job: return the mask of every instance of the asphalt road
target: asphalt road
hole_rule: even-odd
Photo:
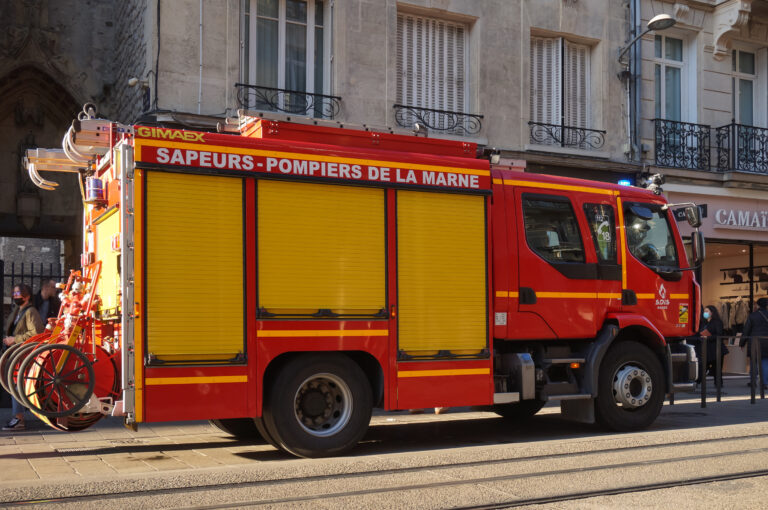
[[[723,401],[701,409],[697,395],[678,393],[675,405],[666,405],[656,423],[648,431],[615,435],[592,425],[577,424],[560,419],[556,407],[548,407],[526,424],[512,424],[490,413],[456,411],[443,415],[377,414],[363,442],[348,456],[330,459],[295,459],[266,445],[237,441],[205,423],[145,425],[136,433],[123,428],[117,419],[104,420],[88,431],[66,434],[34,427],[23,433],[0,435],[0,506],[4,508],[251,508],[503,508],[523,506],[542,508],[603,508],[630,507],[655,508],[765,508],[768,491],[768,400],[751,405],[744,380],[729,380]]]

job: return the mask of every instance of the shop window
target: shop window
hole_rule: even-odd
[[[548,197],[538,197],[526,194],[523,198],[523,209],[526,239],[529,246],[533,251],[550,263],[575,262],[585,262],[583,245],[576,217],[570,202],[566,198]]]
[[[616,264],[617,260],[617,255],[615,229],[615,217],[613,207],[607,204],[585,204],[584,208],[592,237],[594,243],[598,261],[602,263]]]
[[[635,257],[645,264],[654,268],[662,268],[679,267],[677,251],[671,229],[666,214],[662,211],[660,206],[642,203],[627,203],[624,207],[624,214],[627,242],[629,250]]]

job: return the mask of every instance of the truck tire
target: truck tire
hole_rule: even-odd
[[[615,431],[630,431],[643,429],[651,425],[660,412],[665,398],[665,387],[664,376],[661,364],[656,355],[646,346],[633,341],[625,341],[613,345],[606,354],[599,369],[598,384],[598,393],[595,403],[595,412],[597,421],[604,426]]]
[[[269,386],[263,414],[264,424],[269,434],[284,450],[298,456],[308,458],[339,455],[354,447],[364,435],[369,425],[372,408],[372,392],[368,381],[360,367],[344,354],[313,354],[298,357],[289,362],[282,368],[277,377]]]
[[[209,423],[224,432],[233,436],[238,439],[251,441],[261,443],[265,442],[261,435],[252,418],[233,418],[229,419],[215,419],[209,420]]]
[[[534,416],[545,404],[545,402],[540,400],[524,400],[519,402],[507,404],[501,404],[493,405],[492,408],[493,412],[507,419],[517,421],[524,421]]]

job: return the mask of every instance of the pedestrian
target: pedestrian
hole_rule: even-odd
[[[704,374],[713,373],[716,384],[722,385],[722,368],[725,355],[728,351],[723,338],[723,323],[715,306],[709,305],[704,308],[702,315],[702,326],[700,330],[700,335],[707,338],[707,367],[702,368]],[[716,360],[716,342],[720,341],[722,346],[720,356],[720,370],[718,374],[716,368],[717,365]]]
[[[37,294],[34,297],[34,305],[39,313],[44,325],[47,324],[48,318],[56,318],[58,315],[61,303],[57,296],[55,282],[50,279],[46,279],[41,282],[41,287]]]
[[[758,309],[749,315],[744,325],[740,346],[748,345],[753,339],[757,339],[760,343],[761,356],[760,365],[760,372],[763,378],[764,388],[768,389],[768,358],[768,297],[763,297],[757,300]]]
[[[40,315],[32,303],[32,289],[24,283],[14,286],[12,298],[15,305],[9,317],[9,324],[6,336],[3,341],[5,346],[22,343],[33,336],[42,332],[44,328]],[[25,408],[16,400],[12,398],[12,410],[13,416],[3,429],[4,431],[25,430],[24,414]]]

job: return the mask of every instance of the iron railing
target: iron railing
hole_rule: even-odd
[[[458,135],[475,135],[481,131],[483,115],[417,107],[399,104],[394,104],[396,122],[400,127],[416,128],[417,123],[429,130]]]
[[[334,119],[338,114],[341,107],[341,97],[293,90],[259,86],[241,83],[236,83],[238,104],[241,108],[285,113],[327,119]]]
[[[740,124],[732,123],[716,129],[717,163],[717,170],[722,171],[732,170],[755,173],[768,174],[768,129]]]
[[[605,140],[606,131],[578,127],[535,122],[530,121],[528,124],[530,128],[530,137],[531,143],[542,145],[557,145],[564,147],[591,150],[597,150],[603,147]]]
[[[696,169],[710,171],[710,155],[711,151],[710,134],[711,130],[710,126],[656,118],[654,122],[655,126],[655,165],[660,166],[678,168]]]

